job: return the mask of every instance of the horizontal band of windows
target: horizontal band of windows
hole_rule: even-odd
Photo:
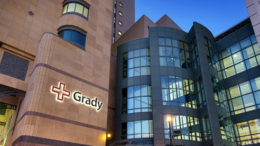
[[[86,35],[83,34],[77,31],[71,30],[62,30],[64,31],[60,31],[58,34],[60,37],[67,41],[69,41],[69,42],[83,50],[85,50]]]
[[[63,3],[63,7],[64,6],[69,3],[77,3],[81,4],[86,7],[89,8],[90,6],[90,5],[86,3],[81,0],[67,0]]]
[[[64,15],[67,14],[76,14],[83,17],[84,18],[88,20],[89,12],[89,6],[82,5],[82,4],[74,2],[69,2],[71,3],[68,3],[64,5],[62,14]]]

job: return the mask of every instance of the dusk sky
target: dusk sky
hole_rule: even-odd
[[[136,13],[135,17],[136,21],[142,16],[145,15],[150,18],[154,23],[161,18],[165,13],[186,32],[188,32],[192,26],[194,21],[198,22],[208,28],[213,34],[215,36],[219,34],[233,26],[248,17],[248,13],[245,5],[244,0],[135,0],[136,9]]]

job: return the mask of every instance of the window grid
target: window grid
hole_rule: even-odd
[[[170,66],[186,68],[190,68],[190,59],[189,44],[184,42],[169,38],[158,38],[159,44],[160,65],[161,66]]]
[[[197,69],[200,63],[198,55],[198,51],[197,46],[196,39],[195,36],[191,42],[191,52],[190,50],[191,65],[192,69],[195,70]]]
[[[151,86],[147,85],[140,85],[138,86],[134,86],[123,89],[122,108],[122,114],[126,114],[144,112],[150,112],[152,111],[152,107],[151,90]]]
[[[153,136],[153,121],[151,120],[144,120],[140,121],[135,121],[124,123],[122,123],[121,138],[121,139],[125,139],[142,138],[152,138]]]
[[[63,10],[63,14],[62,12],[63,16],[65,14],[73,13],[76,13],[85,18],[88,19],[89,12],[89,8],[81,4],[73,2],[72,2],[70,3],[69,3],[65,5],[64,4]]]
[[[170,116],[172,120],[170,124],[171,134],[172,138],[174,139],[178,139],[196,141],[200,142],[202,141],[200,127],[199,119],[195,117],[193,117],[182,115],[164,115],[164,129],[165,139],[170,139],[169,132],[169,125],[168,121],[165,120]]]
[[[137,76],[150,75],[150,64],[149,49],[145,48],[143,49],[139,49],[131,51],[128,52],[123,54],[123,78],[127,78]]]
[[[234,128],[236,137],[236,141],[238,145],[243,145],[256,144],[260,143],[260,119],[256,119],[248,121],[247,121],[235,124],[234,123]]]
[[[230,118],[228,117],[224,117],[219,115],[220,133],[221,132],[222,139],[225,140],[232,142],[235,142],[235,135],[234,133],[233,124]]]
[[[242,72],[246,70],[258,66],[256,65],[260,65],[260,55],[258,55],[260,52],[260,50],[257,42],[256,41],[255,35],[253,35],[231,46],[219,53],[220,58],[221,58],[220,62],[221,68],[222,69],[221,72],[224,78],[228,78],[234,75]]]
[[[215,77],[211,77],[211,79],[213,87],[214,96],[215,102],[217,106],[222,106],[220,107],[227,109],[225,110],[229,111],[229,107],[228,105],[227,98],[226,94],[225,89],[223,86],[222,82],[220,81]]]
[[[162,96],[163,105],[169,105],[186,107],[190,108],[197,109],[197,106],[196,97],[194,93],[194,85],[192,80],[185,79],[179,78],[181,77],[167,76],[161,76],[161,80]]]
[[[260,109],[260,77],[248,81],[232,87],[226,90],[228,95],[228,100],[230,108],[231,115],[235,115],[240,114],[246,112],[252,111],[253,110]]]

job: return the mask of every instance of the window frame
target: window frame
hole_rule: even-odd
[[[79,16],[87,20],[88,21],[90,10],[90,5],[86,3],[82,2],[84,1],[76,0],[68,0],[63,3],[63,7],[61,16],[68,14],[74,14]],[[88,14],[86,18],[83,14],[78,13],[74,11],[75,12],[67,12],[63,14],[64,8],[64,6],[70,4],[68,3],[73,3],[82,5],[83,7],[83,11],[84,9],[84,7],[88,9]]]
[[[59,29],[58,32],[58,36],[62,39],[68,42],[81,49],[84,51],[86,51],[85,47],[86,45],[87,33],[83,31],[82,30],[75,27],[63,27]],[[74,42],[69,41],[65,40],[62,36],[61,38],[60,33],[62,32],[68,30],[75,31],[83,35],[85,35],[85,39],[86,37],[85,42],[85,46],[83,46]]]

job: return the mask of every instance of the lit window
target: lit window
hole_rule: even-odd
[[[119,20],[119,25],[123,26],[122,25],[122,22],[120,21]]]
[[[116,13],[116,8],[114,8],[114,13]]]
[[[113,37],[113,44],[115,41],[115,37]]]
[[[121,12],[119,12],[119,15],[122,16],[124,14]]]
[[[89,11],[89,6],[86,4],[80,1],[76,0],[77,3],[73,2],[65,3],[63,9],[63,14],[70,14],[72,13],[77,14],[83,17],[88,19]]]
[[[123,4],[121,2],[119,3],[120,7],[123,7]]]
[[[63,28],[63,29],[59,31],[58,35],[65,40],[71,43],[84,50],[85,50],[85,49],[86,33],[82,32],[80,31],[82,30],[78,30],[74,28]]]
[[[120,31],[117,32],[119,33],[117,34],[122,35],[122,32]]]

